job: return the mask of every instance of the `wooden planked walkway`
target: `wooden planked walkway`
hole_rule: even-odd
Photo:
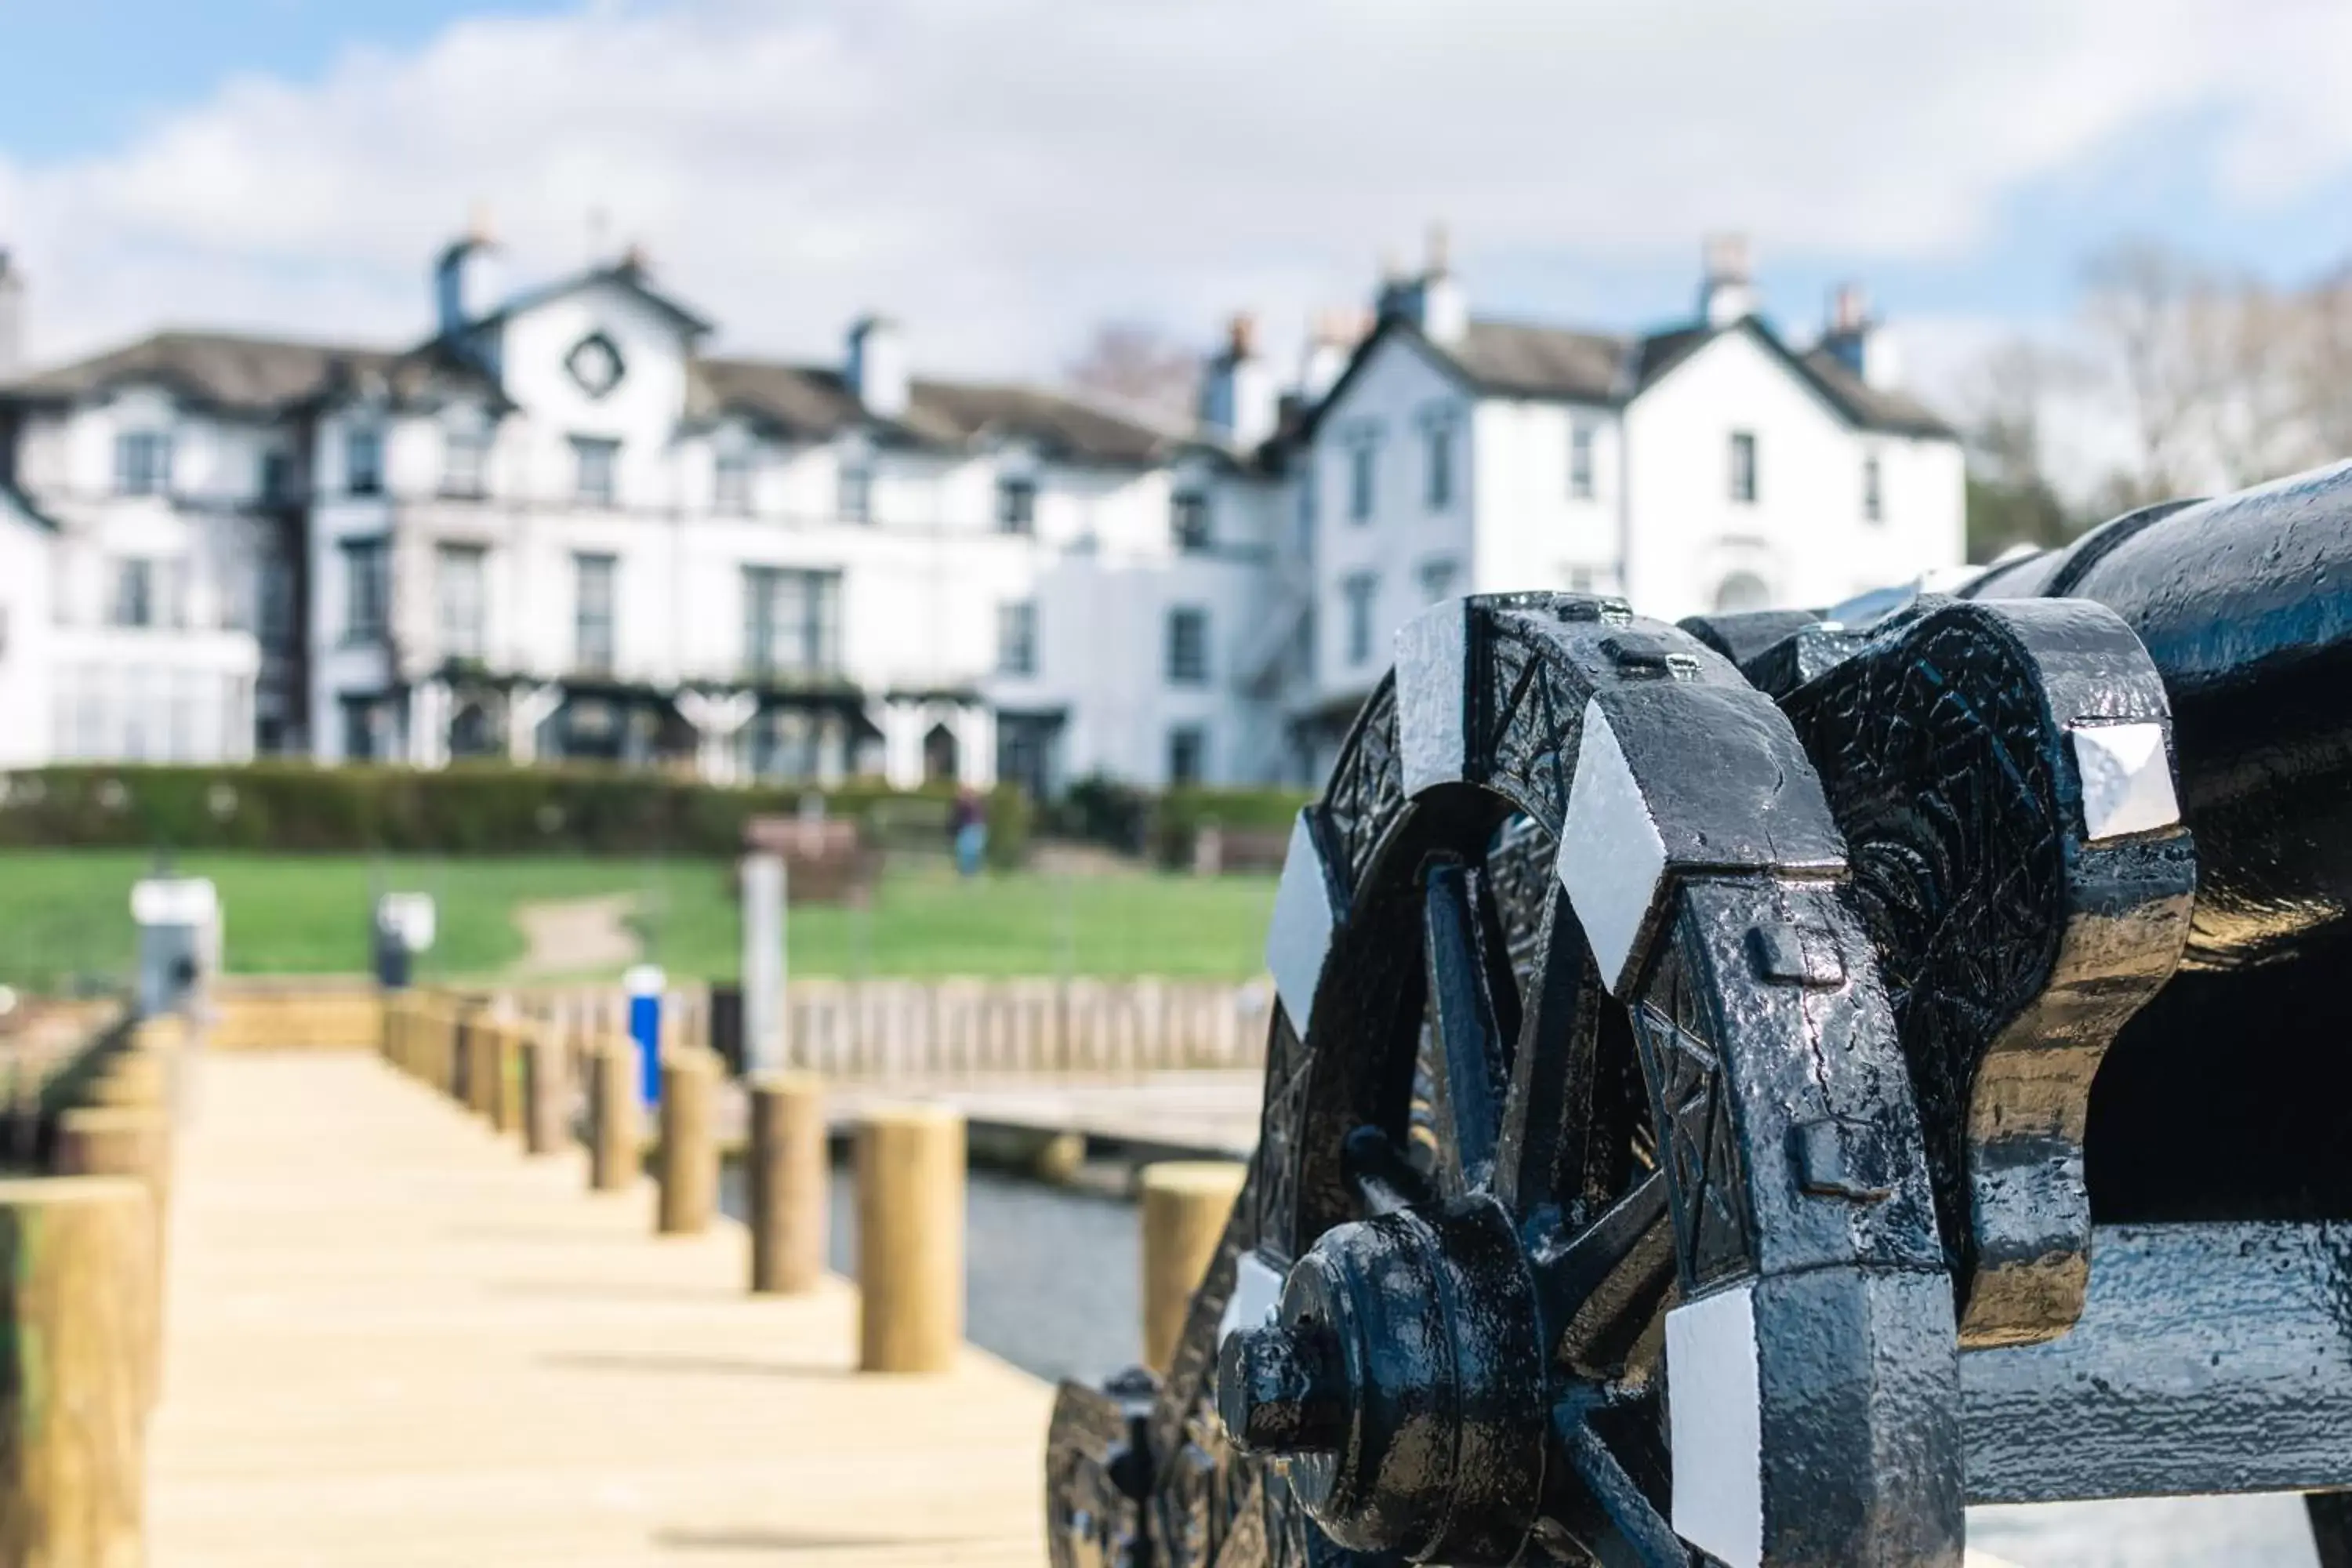
[[[871,1378],[854,1375],[854,1296],[839,1282],[807,1300],[754,1300],[744,1294],[746,1237],[731,1222],[695,1239],[651,1236],[651,1191],[592,1197],[577,1154],[530,1162],[455,1108],[365,1055],[212,1057],[201,1063],[175,1189],[165,1397],[152,1431],[150,1536],[154,1568],[694,1564],[859,1568],[1042,1563],[1042,1446],[1050,1394],[1045,1385],[976,1351],[947,1378]]]

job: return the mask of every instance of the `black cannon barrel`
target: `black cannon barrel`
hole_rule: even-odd
[[[2197,839],[2200,885],[2186,967],[2226,970],[2294,958],[2352,935],[2352,461],[2223,497],[2152,507],[2104,524],[2068,547],[1996,568],[1964,591],[1969,597],[2073,596],[2106,604],[2133,626],[2161,672],[2172,708],[2183,814]]]
[[[2086,1170],[2095,1217],[2113,1220],[2352,1219],[2352,1163],[2341,1158],[2352,1123],[2352,1051],[2345,1047],[2352,962],[2352,462],[2212,500],[2151,508],[2106,523],[2067,548],[1990,571],[1966,591],[1973,597],[2078,596],[2109,605],[2135,628],[2162,674],[2172,710],[2182,813],[2195,837],[2200,877],[2192,931],[2180,973],[2125,1027],[2095,1080],[2090,1103]]]

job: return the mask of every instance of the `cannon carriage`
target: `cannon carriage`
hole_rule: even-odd
[[[2147,509],[1938,595],[1891,592],[1824,614],[1769,612],[1658,624],[1603,597],[1527,593],[1448,602],[1411,623],[1287,855],[1266,950],[1277,992],[1257,1153],[1168,1374],[1061,1390],[1049,1444],[1046,1508],[1056,1563],[1958,1564],[1968,1502],[2304,1490],[2325,1564],[2352,1563],[2352,1520],[2329,1489],[2352,1485],[2352,1085],[2341,955],[2352,946],[2352,464],[2214,500]]]

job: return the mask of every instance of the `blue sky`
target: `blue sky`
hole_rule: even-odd
[[[1381,253],[1414,253],[1428,220],[1445,219],[1476,310],[1608,326],[1658,321],[1688,309],[1700,234],[1717,226],[1752,232],[1768,303],[1802,336],[1834,281],[1859,276],[1940,378],[2004,332],[2063,332],[2084,255],[2122,236],[2157,236],[2215,263],[2293,281],[2352,256],[2352,101],[2334,79],[2352,50],[2352,7],[2307,0],[1981,0],[1966,10],[1803,0],[1758,9],[1744,0],[624,0],[483,7],[446,0],[0,1],[0,236],[34,279],[33,351],[55,359],[168,321],[394,341],[423,327],[425,259],[475,209],[488,211],[520,279],[636,240],[736,348],[829,354],[848,318],[877,306],[909,321],[919,357],[937,368],[1048,374],[1101,319],[1142,317],[1203,342],[1228,310],[1255,309],[1280,342],[1318,308],[1363,300]]]

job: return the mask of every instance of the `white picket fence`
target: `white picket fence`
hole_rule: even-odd
[[[946,979],[801,980],[787,986],[784,1062],[841,1081],[940,1083],[974,1078],[1129,1076],[1164,1071],[1262,1068],[1273,1000],[1271,985],[1144,978],[1129,980]],[[578,1040],[625,1033],[628,999],[616,987],[520,989],[505,994],[517,1012],[547,1021]],[[702,1043],[709,1038],[709,996],[704,987],[674,987],[664,998],[664,1033],[678,1041]]]

